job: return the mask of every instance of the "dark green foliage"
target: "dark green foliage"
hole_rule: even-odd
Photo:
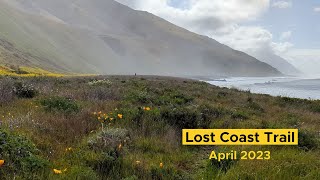
[[[37,175],[44,173],[44,172],[48,171],[49,162],[37,155],[38,151],[33,143],[23,137],[0,129],[0,158],[5,160],[5,164],[0,169],[0,177],[12,178],[10,175],[16,174],[19,177],[26,179],[37,179]]]
[[[249,119],[249,117],[248,113],[247,113],[243,111],[234,111],[231,113],[231,117],[236,120],[245,120]]]
[[[208,119],[204,118],[207,116],[201,116],[201,115],[197,110],[187,107],[183,107],[179,108],[175,108],[173,109],[169,108],[165,108],[161,109],[161,117],[167,122],[172,125],[174,125],[181,129],[186,129],[191,128],[189,129],[196,128],[207,128],[210,122],[210,121],[205,122]]]
[[[219,161],[215,159],[211,159],[213,160],[209,160],[206,166],[206,170],[204,173],[203,177],[205,177],[205,179],[219,179],[216,177],[221,176],[226,173],[229,169],[237,163],[237,161],[235,160],[228,159],[220,161]],[[218,152],[219,151],[215,152],[218,153]]]
[[[320,101],[315,101],[310,105],[310,109],[312,112],[319,113],[320,113]]]
[[[44,106],[45,109],[50,112],[59,112],[70,113],[79,112],[80,110],[80,106],[74,101],[73,100],[62,97],[52,97],[50,98],[44,99],[40,101],[41,105]]]
[[[309,132],[304,130],[299,130],[299,138],[298,136],[299,144],[298,142],[299,147],[305,150],[312,150],[316,148],[318,148],[319,144],[319,139],[318,135],[317,135],[314,133]]]

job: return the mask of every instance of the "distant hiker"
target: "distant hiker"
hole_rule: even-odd
[[[136,76],[137,76],[136,72],[135,75]]]

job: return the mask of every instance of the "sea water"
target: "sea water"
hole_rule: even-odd
[[[274,96],[292,97],[297,98],[319,100],[320,98],[320,78],[296,77],[234,77],[232,78],[227,78],[207,80],[205,81],[209,83],[220,87],[235,88],[241,90],[249,91],[253,93],[264,94],[268,94]]]

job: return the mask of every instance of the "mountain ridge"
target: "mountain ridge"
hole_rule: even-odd
[[[133,10],[126,6],[111,0],[106,1],[98,0],[89,1],[80,0],[67,3],[61,0],[54,1],[50,0],[34,1],[27,0],[22,2],[15,0],[0,0],[2,15],[0,22],[8,28],[0,27],[0,38],[11,43],[20,51],[39,58],[27,58],[33,65],[47,67],[51,69],[81,73],[118,74],[130,74],[134,73],[156,75],[222,75],[245,76],[267,76],[280,75],[281,73],[274,68],[244,53],[232,49],[208,37],[196,34],[175,25],[147,12]],[[17,38],[16,34],[21,34]]]

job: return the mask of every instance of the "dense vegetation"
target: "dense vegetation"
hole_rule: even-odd
[[[320,111],[320,101],[314,101],[264,95],[257,95],[232,89],[223,89],[201,82],[176,78],[127,76],[73,77],[0,77],[0,159],[5,161],[0,168],[0,179],[124,179],[128,180],[141,179],[276,179],[320,179],[320,151],[319,147]],[[299,146],[230,146],[190,147],[181,145],[181,128],[299,128]],[[208,159],[212,150],[220,151],[235,150],[270,150],[272,159],[267,161],[226,161],[219,163]]]

